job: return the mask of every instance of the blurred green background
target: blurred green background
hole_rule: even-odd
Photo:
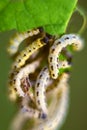
[[[87,27],[86,30],[82,36],[85,42],[85,46],[83,50],[74,54],[73,63],[73,67],[70,80],[69,82],[70,86],[70,105],[68,115],[64,124],[61,129],[62,130],[87,130],[87,42],[86,44],[87,38]],[[17,109],[15,104],[9,101],[7,97],[7,90],[8,90],[7,86],[8,72],[9,72],[12,61],[10,59],[6,51],[8,41],[12,35],[13,31],[9,31],[9,32],[0,33],[0,61],[1,59],[0,66],[0,130],[9,130],[9,126],[11,119],[12,121],[13,116],[16,112]],[[71,32],[71,30],[75,31],[80,27],[80,20],[78,19],[78,15],[77,17],[76,14],[74,19],[72,18],[69,25],[68,32]],[[79,5],[86,10],[87,10],[87,1],[85,0],[79,0]],[[72,24],[73,23],[75,24]],[[75,27],[75,30],[74,29]]]

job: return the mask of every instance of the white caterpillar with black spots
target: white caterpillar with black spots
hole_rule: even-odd
[[[35,86],[35,94],[36,104],[39,110],[41,110],[46,116],[48,114],[47,103],[46,105],[45,97],[45,93],[49,83],[51,79],[48,67],[47,66],[43,68],[39,74],[37,78],[37,80]],[[67,61],[61,61],[59,64],[59,68],[66,68],[70,67],[70,64],[69,66]]]
[[[74,34],[65,34],[67,35],[63,35],[61,38],[57,39],[51,47],[50,49],[48,58],[49,66],[50,73],[52,78],[55,79],[58,77],[59,69],[59,63],[58,65],[59,61],[59,54],[61,53],[62,49],[68,46],[68,45],[72,45],[74,50],[76,50],[77,51],[82,49],[83,45],[83,43],[79,36],[77,36]]]

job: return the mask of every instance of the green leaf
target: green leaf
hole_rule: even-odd
[[[66,60],[66,56],[60,53],[59,58],[59,60],[64,61],[62,60]]]
[[[17,29],[19,31],[26,31],[30,29],[38,27],[43,26],[46,31],[51,34],[60,34],[64,33],[68,24],[70,18],[73,12],[77,2],[77,0],[71,0],[73,1],[67,0],[32,0],[0,0],[0,31],[4,31],[13,29]]]
[[[71,67],[66,67],[68,68],[60,68],[59,71],[59,75],[63,74],[65,72],[70,72],[71,71]]]

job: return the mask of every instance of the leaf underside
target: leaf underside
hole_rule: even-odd
[[[42,26],[44,27],[45,31],[51,34],[61,34],[65,32],[70,18],[76,6],[77,0],[71,0],[73,1],[67,0],[32,0],[0,0],[0,31],[4,31],[9,30],[16,29],[16,30],[21,32],[30,30],[30,29]]]

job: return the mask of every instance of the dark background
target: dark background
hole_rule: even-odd
[[[80,52],[74,54],[73,65],[73,67],[70,80],[69,82],[70,86],[70,106],[69,110],[68,115],[64,124],[61,129],[62,130],[87,130],[87,42],[86,44],[87,38],[87,27],[86,30],[82,36],[85,42],[85,46],[83,50]],[[7,85],[8,73],[10,69],[11,61],[6,51],[7,45],[8,42],[13,32],[11,30],[10,32],[0,33],[0,130],[9,130],[8,128],[11,120],[16,112],[16,105],[8,100],[7,95]],[[70,30],[76,31],[77,28],[77,31],[80,24],[80,19],[78,19],[78,16],[75,16],[74,21],[72,17],[68,30],[70,33]],[[85,0],[79,0],[79,5],[84,8],[83,9],[87,11],[87,1]],[[74,23],[74,24],[71,23],[75,22]]]

